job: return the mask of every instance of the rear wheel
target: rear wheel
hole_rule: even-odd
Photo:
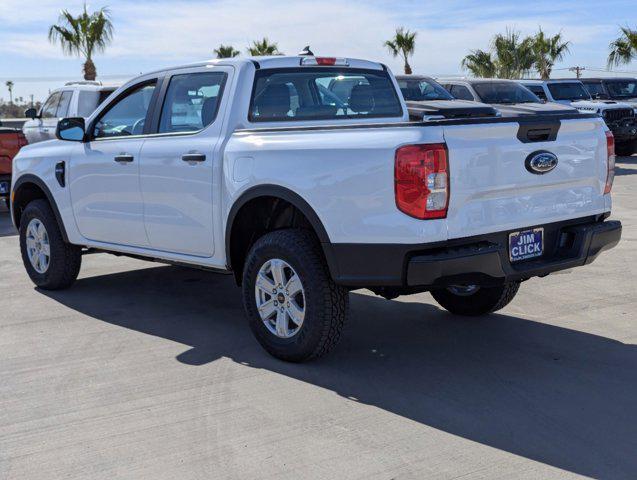
[[[55,290],[69,287],[75,280],[79,274],[81,263],[81,247],[66,243],[63,238],[55,216],[49,204],[45,200],[37,199],[28,204],[23,213],[20,220],[20,245],[23,262],[29,276],[35,285],[45,290]]]
[[[345,322],[348,305],[348,291],[334,283],[331,278],[319,244],[310,232],[298,229],[287,229],[267,233],[255,243],[248,254],[243,274],[243,302],[250,326],[255,336],[264,349],[277,358],[293,362],[301,362],[322,356],[332,349],[338,341]]]
[[[435,300],[445,309],[454,314],[468,316],[478,316],[494,312],[503,308],[511,302],[519,289],[520,282],[509,282],[500,286],[492,287],[485,287],[474,285],[451,286],[441,289],[432,290],[431,293]]]

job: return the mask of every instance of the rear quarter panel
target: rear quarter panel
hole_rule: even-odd
[[[228,142],[223,159],[224,185],[224,219],[227,219],[229,211],[242,194],[252,187],[266,184],[284,187],[300,195],[317,213],[332,243],[418,243],[447,239],[445,220],[421,221],[408,216],[396,208],[394,194],[394,160],[396,148],[408,144],[442,142],[442,127],[397,126],[393,127],[267,132],[252,131],[235,133]]]

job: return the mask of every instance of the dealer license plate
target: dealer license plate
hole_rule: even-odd
[[[511,262],[516,262],[541,256],[543,254],[544,240],[544,228],[536,228],[534,229],[516,232],[509,234],[509,253]]]

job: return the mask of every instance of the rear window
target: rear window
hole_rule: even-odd
[[[389,75],[384,71],[321,67],[313,68],[273,69],[257,71],[250,108],[249,120],[254,122],[273,121],[291,121],[386,117],[399,117],[403,115],[402,106]]]
[[[111,89],[107,90],[93,91],[84,90],[80,90],[78,100],[78,116],[83,117],[89,117],[95,110],[115,89]]]
[[[560,83],[554,83],[548,84],[548,88],[552,96],[555,100],[569,100],[573,101],[578,100],[589,100],[590,96],[588,92],[580,82],[566,83],[568,82],[562,82]]]

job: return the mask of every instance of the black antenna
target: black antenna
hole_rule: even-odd
[[[310,46],[308,44],[302,51],[297,54],[300,56],[314,56],[314,53],[310,50]]]

